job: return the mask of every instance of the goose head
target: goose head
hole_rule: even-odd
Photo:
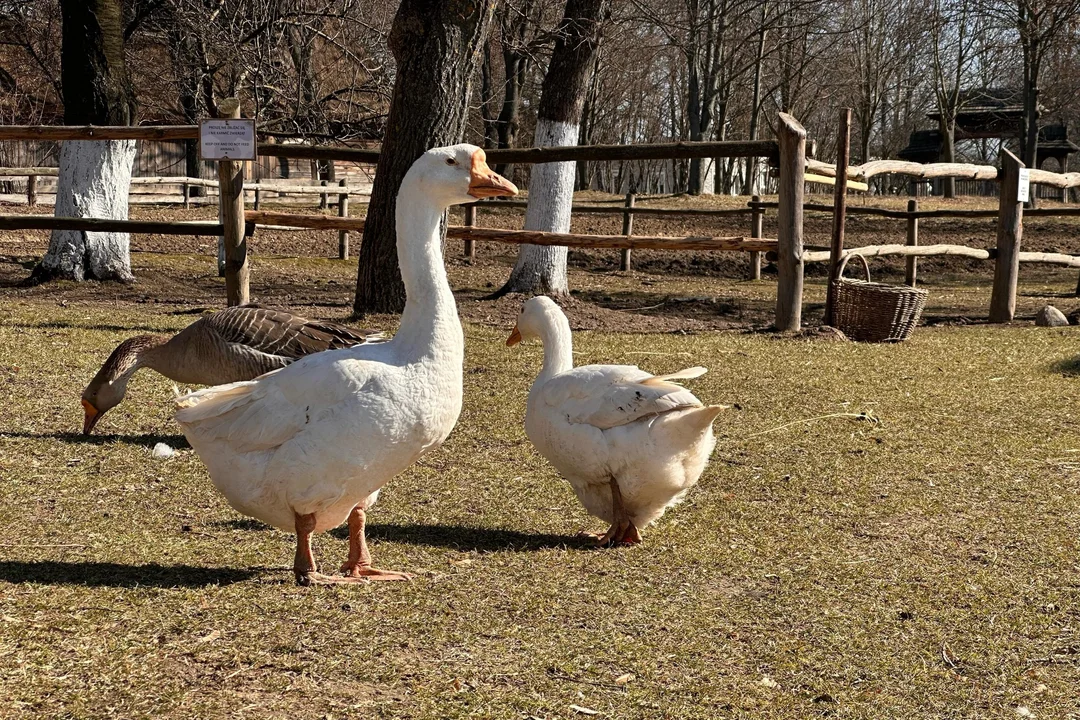
[[[558,316],[562,315],[562,311],[552,299],[546,296],[535,296],[526,301],[511,334],[506,342],[506,346],[513,346],[524,340],[541,339],[544,329],[550,327]]]
[[[123,400],[131,376],[140,365],[146,351],[161,344],[166,339],[148,335],[134,337],[118,345],[83,392],[81,402],[84,412],[83,435],[89,435],[103,414],[117,405]]]
[[[423,196],[444,207],[470,203],[483,198],[517,195],[519,189],[510,181],[491,170],[487,164],[485,150],[469,143],[431,149],[419,158],[410,169],[409,174],[414,176]]]

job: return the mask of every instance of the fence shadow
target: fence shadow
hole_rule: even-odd
[[[1061,360],[1053,364],[1050,368],[1054,371],[1070,377],[1080,377],[1080,355],[1072,358]]]
[[[116,442],[131,445],[137,445],[151,448],[160,443],[164,443],[176,449],[190,449],[190,445],[183,434],[163,434],[147,433],[135,435],[109,434],[95,434],[87,436],[79,432],[63,431],[39,433],[20,431],[3,431],[4,437],[32,439],[56,439],[69,444],[92,445],[103,445]]]
[[[0,581],[18,584],[27,583],[57,585],[79,585],[93,587],[134,587],[138,586],[161,588],[184,587],[222,586],[248,580],[260,572],[252,569],[200,567],[184,565],[165,566],[157,564],[127,565],[117,563],[40,561],[34,562],[0,561]]]
[[[587,538],[570,535],[545,534],[539,533],[534,534],[502,529],[447,525],[399,524],[372,524],[367,526],[368,539],[414,545],[421,545],[465,551],[471,550],[481,552],[506,551],[528,552],[548,549],[593,547]],[[347,528],[343,526],[330,531],[333,537],[344,540],[348,538]]]
[[[22,322],[14,325],[21,328],[36,329],[68,329],[93,330],[115,332],[140,332],[166,335],[178,332],[175,328],[151,325],[142,325],[138,324],[124,325],[97,323],[85,323],[62,321],[43,321],[41,322]]]

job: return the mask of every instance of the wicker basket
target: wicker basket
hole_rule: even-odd
[[[848,253],[841,259],[834,287],[834,325],[852,340],[870,342],[900,342],[908,337],[918,322],[927,297],[927,291],[906,286],[897,286],[870,281],[870,272],[866,259],[856,253]],[[849,259],[854,256],[862,262],[866,276],[866,281],[843,278],[843,274]]]

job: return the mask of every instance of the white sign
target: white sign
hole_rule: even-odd
[[[1030,169],[1025,168],[1019,170],[1019,177],[1017,197],[1017,202],[1029,202],[1030,174]]]
[[[255,119],[208,119],[200,122],[200,141],[199,146],[200,158],[207,160],[253,160],[257,159],[255,124]]]

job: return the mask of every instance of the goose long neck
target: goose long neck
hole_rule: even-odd
[[[171,338],[165,336],[145,335],[139,335],[120,343],[106,361],[99,374],[103,375],[106,380],[113,381],[123,378],[128,378],[137,370],[142,367],[149,367],[160,372],[167,363],[166,353],[160,352]]]
[[[440,350],[461,346],[463,342],[461,325],[457,314],[455,300],[447,280],[442,254],[441,222],[445,208],[433,202],[423,191],[417,178],[410,173],[406,175],[398,195],[396,208],[397,250],[400,269],[406,292],[406,303],[399,330],[392,341],[401,348],[402,353],[423,357]]]
[[[549,317],[548,322],[542,332],[541,336],[544,352],[543,367],[538,381],[549,379],[573,368],[572,343],[572,333],[567,319],[561,315],[557,317]]]

